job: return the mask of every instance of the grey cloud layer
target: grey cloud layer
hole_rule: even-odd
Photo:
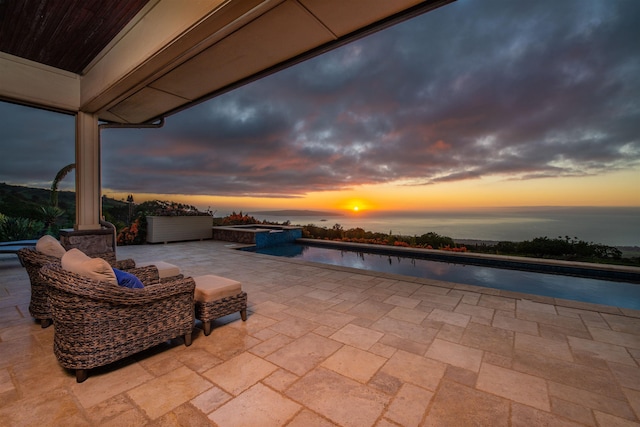
[[[632,0],[576,0],[525,2],[506,0],[460,1],[239,89],[169,118],[164,129],[136,131],[108,130],[103,133],[103,186],[121,191],[225,195],[249,195],[298,197],[309,191],[335,190],[365,183],[401,182],[405,185],[427,185],[496,175],[509,179],[592,175],[638,167],[640,163],[640,25],[640,2]]]

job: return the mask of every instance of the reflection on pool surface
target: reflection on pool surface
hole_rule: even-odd
[[[640,309],[640,285],[631,283],[586,278],[472,265],[468,265],[374,253],[296,244],[286,244],[256,249],[256,253],[287,257],[333,265],[439,280],[552,297],[636,309]]]

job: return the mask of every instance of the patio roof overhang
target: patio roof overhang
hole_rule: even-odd
[[[431,11],[454,0],[193,0],[187,2],[178,0],[1,0],[0,5],[0,99],[17,103],[74,114],[76,118],[75,162],[76,166],[76,231],[99,230],[102,222],[100,155],[100,121],[112,126],[160,126],[166,117],[250,82],[412,17]]]
[[[86,113],[103,121],[124,124],[136,124],[152,122],[358,38],[454,1],[449,0],[206,0],[185,2],[176,0],[40,0],[4,0],[0,7],[0,99],[72,113]]]

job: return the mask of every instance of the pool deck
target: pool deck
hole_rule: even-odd
[[[192,345],[186,348],[179,339],[91,373],[85,383],[77,384],[74,375],[60,367],[52,351],[53,327],[42,329],[28,314],[30,291],[28,276],[15,255],[0,255],[0,424],[10,426],[96,426],[380,426],[640,426],[640,311],[631,310],[326,265],[231,250],[226,241],[195,242],[118,247],[118,257],[142,261],[163,260],[180,266],[185,275],[215,274],[241,281],[249,301],[248,320],[242,323],[238,314],[226,316],[206,338],[197,324]]]

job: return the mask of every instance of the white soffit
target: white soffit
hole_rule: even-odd
[[[321,21],[335,34],[340,37],[392,15],[403,11],[422,2],[422,0],[353,0],[349,1],[339,0],[298,0],[303,5]]]
[[[77,111],[80,104],[80,78],[76,74],[4,53],[0,51],[0,97],[5,97],[9,99],[16,99],[28,104],[67,111]]]
[[[99,58],[88,66],[82,78],[82,108],[87,111],[95,112],[127,95],[128,91],[140,89],[145,84],[145,80],[165,67],[169,66],[191,46],[199,42],[189,30],[206,16],[220,6],[223,0],[210,0],[190,1],[187,8],[182,1],[168,0],[158,0],[147,5],[136,18],[135,24],[126,27],[121,35],[100,54]],[[179,41],[183,42],[175,46]]]
[[[117,121],[123,121],[131,123],[141,123],[146,121],[153,117],[161,116],[166,112],[185,104],[188,100],[173,95],[162,91],[159,91],[149,87],[145,87],[133,95],[109,110],[108,112],[119,118]]]
[[[295,1],[285,1],[219,42],[150,85],[152,87],[190,100],[194,100],[284,61],[334,39],[334,35]]]

